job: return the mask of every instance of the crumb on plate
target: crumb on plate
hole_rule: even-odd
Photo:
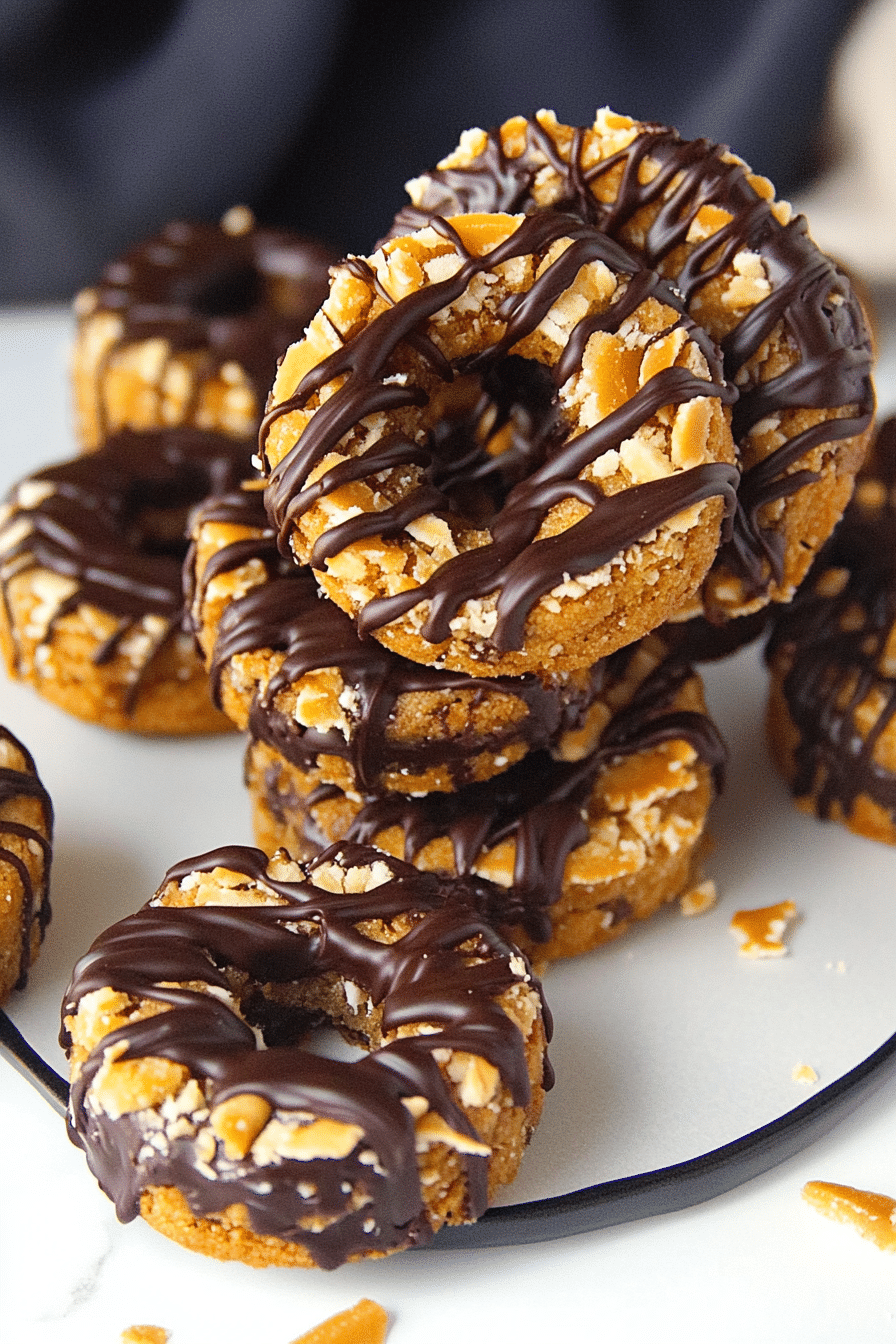
[[[690,917],[705,913],[716,905],[718,897],[715,882],[710,879],[698,884],[683,893],[680,899],[679,904],[682,915]]]
[[[788,950],[784,940],[784,934],[797,915],[796,905],[788,900],[766,907],[738,911],[731,917],[730,930],[740,942],[739,951],[740,955],[751,958],[780,957],[786,955]]]
[[[804,1063],[797,1063],[792,1070],[792,1075],[793,1081],[802,1084],[812,1084],[818,1081],[818,1076],[817,1072],[810,1064]]]

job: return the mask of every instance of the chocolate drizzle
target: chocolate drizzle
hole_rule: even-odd
[[[210,665],[212,692],[220,706],[221,673],[234,656],[263,648],[285,652],[285,658],[264,689],[257,690],[250,709],[249,730],[252,737],[265,741],[298,768],[311,769],[320,755],[340,756],[351,763],[359,788],[375,790],[388,772],[416,776],[436,766],[447,768],[454,788],[470,783],[475,752],[499,753],[508,741],[522,741],[528,749],[547,745],[563,732],[580,726],[582,715],[603,682],[604,663],[599,664],[576,684],[562,677],[475,678],[410,662],[371,640],[360,640],[351,619],[333,604],[319,597],[312,572],[281,558],[258,491],[251,490],[208,501],[193,518],[194,535],[203,523],[216,521],[256,530],[257,535],[216,550],[197,582],[202,590],[218,576],[252,560],[264,564],[268,581],[229,603],[221,615]],[[491,731],[470,727],[450,738],[433,731],[425,738],[404,739],[388,732],[400,697],[408,693],[475,692],[479,697],[506,694],[523,702],[526,716]],[[337,729],[321,730],[305,727],[275,706],[278,694],[312,670],[335,666],[358,699],[350,736]]]
[[[49,621],[46,638],[51,639],[58,620],[83,604],[90,604],[117,617],[117,628],[93,656],[97,665],[111,660],[127,635],[149,614],[160,618],[163,627],[151,650],[154,654],[185,623],[182,568],[188,547],[184,532],[188,510],[210,493],[228,490],[250,473],[251,441],[183,427],[149,432],[121,431],[96,452],[41,470],[10,492],[11,514],[5,523],[6,544],[0,535],[0,575],[9,623],[14,625],[8,590],[11,579],[25,571],[43,569],[74,582],[73,591],[58,604]],[[139,691],[139,679],[130,691],[131,709]]]
[[[420,203],[400,210],[389,236],[395,237],[433,222],[433,217],[494,210],[539,211],[533,194],[536,177],[548,164],[560,180],[552,210],[575,215],[626,246],[640,261],[673,279],[687,305],[745,249],[762,256],[772,291],[730,329],[714,330],[708,313],[700,312],[723,351],[725,378],[738,385],[739,399],[734,410],[734,436],[745,457],[732,536],[720,549],[719,563],[743,581],[747,596],[758,596],[783,574],[782,538],[758,517],[763,506],[786,497],[817,477],[811,472],[791,470],[814,446],[859,435],[869,426],[874,407],[870,338],[861,308],[847,277],[809,238],[805,219],[797,217],[782,225],[748,179],[749,170],[739,161],[730,162],[728,148],[703,140],[685,141],[673,128],[644,122],[630,145],[595,163],[582,162],[587,135],[580,127],[567,150],[562,150],[538,120],[525,121],[524,146],[518,157],[505,154],[499,129],[489,131],[483,151],[467,166],[428,171]],[[751,465],[744,439],[763,417],[800,408],[844,408],[842,415],[796,433],[762,461]],[[789,369],[761,383],[745,368],[780,323],[797,354]],[[698,212],[708,204],[730,212],[731,220],[702,241],[688,242]],[[597,198],[605,180],[618,178],[607,202]]]
[[[251,383],[260,415],[276,372],[277,361],[289,344],[298,339],[328,292],[328,269],[338,258],[318,242],[284,231],[253,227],[237,234],[207,223],[173,221],[157,235],[107,265],[95,289],[97,308],[121,318],[123,331],[103,359],[107,366],[123,346],[151,339],[163,339],[174,352],[202,352],[198,381],[209,379],[230,361],[242,367]]]
[[[540,321],[586,263],[599,259],[629,280],[625,291],[604,312],[579,321],[553,374],[556,389],[579,367],[588,338],[597,331],[615,331],[651,295],[678,310],[680,302],[667,284],[644,270],[610,238],[569,217],[542,211],[525,219],[512,235],[481,258],[470,254],[446,219],[428,220],[455,245],[463,263],[452,277],[423,287],[388,307],[350,340],[307,373],[292,394],[270,408],[261,429],[261,447],[273,422],[301,407],[333,378],[345,380],[314,413],[295,445],[270,472],[265,502],[284,551],[295,521],[319,499],[342,485],[402,466],[417,467],[422,480],[409,496],[381,511],[354,517],[322,533],[309,559],[317,569],[346,546],[369,536],[395,537],[414,519],[431,512],[450,513],[452,501],[438,485],[438,437],[431,434],[424,445],[396,432],[306,484],[310,472],[364,416],[427,403],[428,394],[418,376],[397,382],[391,378],[411,349],[430,377],[449,380],[457,373],[483,373],[501,362]],[[662,407],[712,395],[729,403],[734,397],[704,336],[684,317],[680,319],[708,355],[712,381],[702,380],[681,367],[666,369],[654,376],[626,403],[593,428],[567,441],[560,432],[538,445],[543,461],[505,493],[490,522],[491,542],[453,557],[425,582],[409,591],[368,601],[358,617],[358,630],[365,635],[399,618],[424,599],[430,603],[422,637],[435,644],[449,637],[451,621],[465,600],[497,592],[497,624],[489,642],[500,652],[521,647],[526,619],[538,599],[564,580],[596,569],[666,521],[698,501],[720,495],[732,508],[737,471],[723,462],[707,464],[606,497],[595,483],[577,478],[589,463],[620,444]],[[560,257],[544,269],[527,293],[512,296],[499,315],[506,324],[504,335],[492,347],[449,367],[426,333],[427,320],[461,296],[474,278],[515,257],[542,253],[560,237],[572,240]],[[558,536],[535,540],[550,507],[568,497],[582,502],[589,512]],[[354,264],[376,283],[366,263],[355,258]]]
[[[483,854],[510,838],[516,843],[515,872],[509,889],[486,883],[491,899],[489,915],[499,929],[522,928],[536,944],[551,938],[550,907],[561,897],[565,864],[571,852],[588,839],[587,804],[599,775],[611,762],[667,741],[685,739],[712,771],[716,789],[720,789],[727,750],[708,715],[674,707],[679,691],[692,674],[691,669],[672,657],[659,665],[643,682],[629,703],[609,720],[596,751],[578,763],[556,762],[546,751],[531,753],[500,777],[470,785],[456,794],[432,794],[419,798],[380,794],[367,798],[349,826],[346,839],[371,844],[380,833],[396,825],[404,834],[404,859],[413,862],[429,842],[444,835],[450,839],[457,873],[469,877]],[[305,801],[308,838],[313,843],[328,843],[314,828],[313,807],[334,792],[321,787]],[[609,664],[631,658],[630,648],[610,657]]]
[[[0,738],[22,754],[24,769],[0,766],[0,863],[8,865],[16,875],[22,888],[21,937],[18,975],[12,988],[23,989],[26,983],[31,959],[32,933],[36,921],[41,941],[50,921],[51,911],[48,891],[53,823],[53,807],[48,793],[38,777],[32,756],[18,739],[7,729],[0,724]],[[37,799],[43,812],[44,825],[43,832],[30,825],[7,818],[4,814],[10,804],[22,797]],[[36,887],[28,867],[17,853],[4,842],[4,838],[22,841],[31,848],[37,846],[41,854],[42,883]]]
[[[104,987],[167,1005],[167,1010],[104,1036],[72,1085],[70,1133],[124,1221],[137,1216],[141,1191],[152,1185],[177,1185],[198,1217],[213,1214],[236,1202],[246,1205],[253,1230],[305,1245],[318,1265],[330,1269],[351,1256],[425,1242],[431,1234],[419,1187],[413,1119],[401,1099],[420,1096],[460,1134],[477,1137],[433,1059],[435,1047],[478,1053],[496,1066],[516,1105],[527,1105],[530,1086],[520,1030],[495,1000],[520,979],[518,951],[502,941],[476,910],[476,884],[452,883],[389,859],[393,880],[361,893],[329,892],[306,880],[286,881],[269,876],[267,858],[260,850],[230,846],[174,866],[161,885],[220,866],[246,876],[246,886],[263,883],[278,905],[167,907],[153,902],[103,933],[75,968],[63,1012],[74,1013],[83,996]],[[205,1089],[209,1107],[246,1092],[265,1098],[275,1111],[304,1112],[359,1126],[364,1136],[347,1159],[280,1160],[264,1164],[217,1155],[213,1179],[191,1136],[173,1138],[162,1156],[130,1114],[112,1121],[86,1098],[108,1048],[126,1046],[121,1058],[161,1057],[184,1064]],[[327,1059],[301,1048],[302,1037],[325,1016],[318,1007],[301,1005],[301,988],[337,977],[351,980],[381,1009],[383,1035],[419,1021],[439,1030],[380,1043],[356,1063]],[[479,1154],[459,1155],[469,1184],[469,1218],[480,1215],[486,1206],[486,1159]],[[389,921],[410,911],[414,926],[394,943],[377,942],[361,930],[365,920]],[[350,868],[384,860],[381,854],[342,844],[315,862],[332,857]],[[235,994],[240,1009],[229,1006],[219,991]],[[324,1225],[315,1231],[302,1220],[317,1217]],[[218,990],[218,994],[187,987],[197,982]],[[253,1026],[265,1033],[266,1047],[259,1046]]]
[[[834,534],[790,606],[782,609],[773,626],[766,655],[772,668],[780,661],[787,668],[781,685],[787,708],[798,734],[791,785],[795,798],[810,799],[818,816],[850,818],[861,794],[896,821],[896,774],[873,758],[877,744],[896,716],[896,678],[883,669],[893,663],[888,652],[896,622],[896,418],[881,426],[870,459],[859,478],[859,487]],[[860,731],[855,718],[857,708],[872,695],[878,699],[869,731]],[[833,571],[845,571],[845,584],[833,597],[824,580]],[[864,486],[880,497],[867,504]]]

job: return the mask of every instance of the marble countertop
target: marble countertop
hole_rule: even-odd
[[[176,1344],[282,1344],[362,1297],[376,1298],[391,1314],[389,1344],[541,1339],[777,1341],[806,1344],[854,1338],[868,1344],[896,1338],[896,1262],[850,1230],[818,1216],[799,1196],[804,1182],[818,1178],[896,1196],[896,1077],[811,1147],[727,1194],[686,1210],[531,1246],[418,1251],[327,1272],[253,1269],[210,1261],[182,1250],[139,1222],[121,1226],[54,1111],[22,1076],[0,1061],[0,1334],[16,1344],[116,1344],[124,1327],[139,1322],[165,1326]],[[709,699],[732,746],[731,782],[712,823],[717,846],[707,868],[720,887],[719,907],[697,921],[669,911],[603,952],[550,972],[545,985],[557,1023],[552,1055],[559,1078],[518,1182],[504,1202],[525,1201],[684,1160],[767,1123],[807,1098],[791,1074],[798,1061],[813,1064],[823,1088],[896,1032],[896,987],[891,958],[896,934],[896,853],[795,813],[766,760],[760,725],[765,691],[760,661],[750,651],[707,675]],[[0,680],[0,717],[32,750],[57,809],[52,925],[28,988],[8,1004],[9,1015],[56,1069],[64,1067],[56,1042],[60,1001],[72,964],[100,929],[147,899],[170,863],[218,844],[252,842],[237,736],[189,744],[127,739],[70,720],[23,688]],[[66,379],[69,314],[54,308],[0,312],[0,491],[35,467],[73,456]],[[787,959],[758,965],[740,960],[726,926],[734,909],[791,897],[802,912]],[[896,300],[881,296],[879,390],[882,410],[896,408]]]

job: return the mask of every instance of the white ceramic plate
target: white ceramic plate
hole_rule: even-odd
[[[772,1123],[852,1070],[896,1032],[896,984],[891,967],[896,932],[896,852],[797,813],[768,763],[762,734],[766,676],[755,648],[705,672],[710,707],[731,748],[727,790],[712,814],[715,847],[705,866],[718,885],[719,904],[706,915],[686,920],[674,906],[604,950],[550,970],[545,987],[556,1022],[551,1054],[558,1078],[521,1174],[503,1203],[527,1203],[693,1159]],[[52,925],[26,993],[14,996],[9,1015],[54,1068],[64,1070],[57,1038],[59,1006],[72,964],[99,931],[149,898],[169,864],[220,844],[252,842],[238,736],[184,742],[123,737],[70,719],[23,687],[0,680],[0,717],[31,749],[56,808]],[[38,466],[73,456],[64,368],[69,328],[67,314],[56,309],[0,314],[0,391],[6,415],[0,447],[0,490]],[[741,959],[728,927],[733,911],[786,899],[794,900],[799,912],[784,959],[758,962]],[[884,405],[896,400],[890,341],[878,383]],[[816,1084],[798,1084],[792,1071],[806,1063],[816,1072]]]
[[[605,949],[550,970],[545,988],[557,1024],[551,1053],[558,1078],[534,1146],[511,1194],[516,1203],[685,1160],[766,1124],[807,1097],[791,1076],[795,1064],[811,1064],[822,1086],[841,1076],[896,1031],[896,998],[890,949],[896,936],[896,853],[796,813],[767,760],[762,729],[767,678],[755,647],[724,663],[703,668],[710,708],[730,747],[727,788],[711,816],[715,847],[705,866],[718,885],[720,905],[705,916],[685,920],[673,907]],[[169,864],[219,844],[253,842],[241,773],[242,739],[151,740],[115,734],[72,720],[22,687],[0,682],[1,718],[30,748],[55,803],[54,917],[27,995],[16,996],[9,1010],[22,1031],[59,1067],[62,1060],[55,1043],[59,1002],[73,961],[99,931],[149,898]],[[55,310],[8,316],[0,326],[0,387],[8,416],[0,449],[0,489],[40,465],[73,456],[64,368],[69,317]],[[753,962],[740,958],[727,926],[735,909],[793,899],[800,913],[785,959]]]

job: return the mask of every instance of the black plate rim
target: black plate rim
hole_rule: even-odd
[[[690,1159],[644,1173],[618,1178],[545,1199],[489,1208],[476,1223],[444,1227],[429,1244],[417,1248],[418,1252],[509,1247],[562,1239],[693,1207],[737,1188],[807,1148],[853,1112],[862,1102],[896,1073],[896,1033],[862,1061],[796,1107],[746,1135]],[[6,1014],[0,1008],[0,1050],[60,1115],[66,1112],[68,1085],[24,1039]]]
[[[810,1146],[842,1121],[891,1076],[896,1076],[896,1033],[870,1055],[801,1104],[755,1130],[703,1154],[656,1170],[615,1179],[545,1199],[491,1208],[475,1223],[443,1228],[424,1250],[463,1250],[523,1245],[564,1238],[693,1207],[741,1186]]]

